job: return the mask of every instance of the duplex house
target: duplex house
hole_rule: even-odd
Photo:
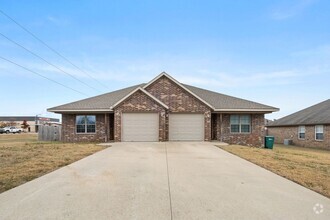
[[[330,150],[330,99],[322,102],[297,112],[282,118],[269,123],[267,126],[268,134],[275,137],[275,142],[279,143],[283,143],[284,139],[291,139],[295,145],[307,147],[313,147],[322,148]]]
[[[230,143],[258,146],[263,145],[264,127],[264,114],[278,111],[277,108],[238,98],[187,85],[181,83],[164,72],[147,83],[137,85],[90,98],[51,108],[48,111],[62,114],[62,137],[64,142],[95,141],[103,142],[112,141],[206,141],[218,140]]]

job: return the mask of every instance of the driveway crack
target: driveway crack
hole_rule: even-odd
[[[167,169],[168,188],[169,196],[170,211],[171,215],[171,220],[173,220],[172,202],[171,194],[170,181],[169,170],[168,159],[167,146],[165,142],[166,161]]]

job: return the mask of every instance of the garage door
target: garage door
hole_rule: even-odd
[[[203,141],[204,139],[204,114],[170,114],[169,117],[169,140],[176,141]]]
[[[159,141],[159,117],[158,113],[123,113],[122,116],[122,141]]]

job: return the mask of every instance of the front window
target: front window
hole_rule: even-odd
[[[305,126],[299,126],[298,129],[298,139],[305,139]]]
[[[250,133],[251,127],[251,119],[250,115],[231,115],[230,118],[230,125],[231,133]]]
[[[323,125],[316,125],[315,128],[315,140],[323,140]]]
[[[76,118],[76,132],[79,133],[95,133],[96,129],[96,116],[94,115],[77,115]]]

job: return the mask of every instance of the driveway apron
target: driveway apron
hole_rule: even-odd
[[[218,148],[209,142],[159,142],[155,143],[114,143],[113,146],[53,172],[8,191],[0,194],[0,219],[126,219],[264,219],[330,219],[330,200],[323,196]]]
[[[8,191],[0,194],[0,219],[103,219],[169,219],[170,213],[168,190],[168,183],[165,152],[164,144],[160,143],[125,143],[123,144],[115,144],[111,147],[51,173]]]

